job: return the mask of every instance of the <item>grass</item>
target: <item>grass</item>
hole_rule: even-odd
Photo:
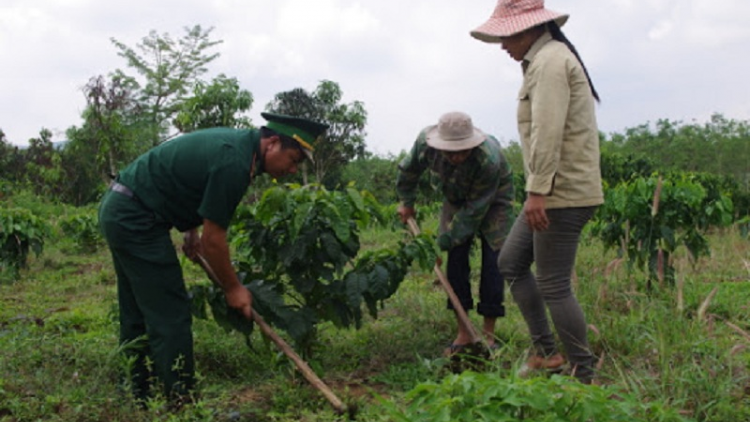
[[[201,397],[196,404],[170,414],[160,400],[153,401],[147,410],[139,410],[118,385],[119,374],[124,365],[118,352],[115,275],[105,246],[90,254],[79,253],[70,240],[56,232],[41,256],[32,258],[20,281],[0,284],[0,421],[224,421],[249,420],[262,422],[347,420],[333,412],[326,400],[299,375],[286,357],[256,332],[249,349],[240,336],[227,334],[212,321],[194,321],[196,357]],[[673,257],[683,284],[681,302],[676,286],[658,286],[648,293],[641,273],[628,271],[624,264],[612,271],[613,252],[604,251],[597,240],[584,238],[576,267],[575,289],[591,327],[589,336],[594,352],[602,358],[598,379],[601,387],[641,403],[652,403],[696,421],[750,421],[750,341],[728,324],[750,331],[750,244],[736,229],[711,234],[712,257],[692,264],[684,254]],[[445,308],[445,294],[433,282],[434,274],[414,269],[395,296],[386,302],[377,320],[368,319],[361,330],[340,330],[325,324],[319,326],[319,343],[309,364],[343,401],[357,408],[358,421],[388,421],[383,407],[407,408],[411,391],[426,383],[440,383],[450,379],[442,349],[455,335],[455,320]],[[485,367],[486,374],[511,383],[529,345],[526,328],[509,294],[506,298],[507,317],[499,321],[496,334],[504,346],[498,358]],[[404,235],[383,228],[363,232],[362,247],[386,244]],[[186,263],[187,283],[206,282],[197,267]],[[52,221],[69,209],[34,205]],[[714,288],[716,292],[702,313],[700,309]],[[652,410],[651,420],[665,420]],[[435,222],[427,220],[422,227],[429,228]],[[471,311],[472,320],[479,325],[479,318]]]

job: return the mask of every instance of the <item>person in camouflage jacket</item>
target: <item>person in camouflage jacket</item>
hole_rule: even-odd
[[[409,154],[400,162],[396,188],[401,202],[398,209],[399,216],[404,223],[416,214],[415,205],[419,180],[425,170],[429,170],[440,182],[444,199],[437,242],[440,249],[448,252],[447,277],[464,310],[474,309],[470,283],[470,250],[475,237],[479,237],[482,245],[482,261],[477,312],[483,316],[483,331],[489,346],[495,346],[494,330],[497,317],[505,316],[503,279],[497,268],[497,257],[513,220],[511,202],[513,195],[512,174],[497,139],[474,127],[470,116],[461,112],[449,112],[440,117],[439,124],[429,126],[421,131]],[[446,351],[446,355],[454,354],[473,340],[461,324],[457,324],[459,333]],[[448,302],[448,310],[453,306]]]

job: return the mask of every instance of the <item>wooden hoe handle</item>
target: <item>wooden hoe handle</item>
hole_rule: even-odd
[[[343,414],[347,411],[347,407],[318,376],[314,372],[300,356],[293,350],[291,346],[272,329],[257,312],[251,311],[252,319],[259,327],[262,333],[272,340],[284,354],[292,360],[297,368],[302,374],[315,388],[321,392],[339,414]],[[221,283],[207,261],[202,255],[198,254],[198,262],[212,281],[216,286],[221,287]]]
[[[445,275],[438,264],[435,264],[434,270],[442,286],[446,292],[460,323],[470,335],[472,339],[472,343],[477,343],[481,342],[481,338],[477,333],[467,314]],[[406,221],[413,235],[416,236],[420,234],[420,230],[414,218],[411,217]]]

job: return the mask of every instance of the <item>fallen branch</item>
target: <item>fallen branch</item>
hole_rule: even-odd
[[[602,353],[596,365],[596,371],[599,372],[600,372],[603,366],[606,355],[606,351],[602,351]]]
[[[684,312],[684,276],[681,272],[677,280],[677,310],[680,312]]]
[[[702,321],[709,306],[711,301],[716,294],[718,290],[718,287],[715,287],[709,294],[698,309],[698,313],[697,317],[698,321]]]
[[[743,337],[749,342],[750,342],[750,334],[741,328],[731,322],[725,321],[726,324],[735,331]]]

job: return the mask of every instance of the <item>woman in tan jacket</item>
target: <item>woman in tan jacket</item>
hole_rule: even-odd
[[[599,143],[595,112],[598,95],[576,50],[559,28],[569,17],[544,8],[543,0],[500,0],[491,18],[471,33],[473,37],[488,43],[499,43],[512,58],[522,64],[524,79],[518,97],[517,121],[523,151],[527,198],[522,212],[516,220],[500,254],[498,264],[528,325],[535,351],[526,364],[528,369],[561,369],[565,359],[559,354],[547,319],[545,307],[549,309],[552,321],[564,347],[574,376],[584,383],[590,383],[594,374],[594,359],[586,337],[587,324],[582,310],[571,288],[571,277],[581,231],[603,200],[599,162]],[[536,275],[530,268],[536,263]]]

